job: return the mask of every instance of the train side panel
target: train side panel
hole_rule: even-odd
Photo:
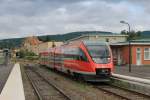
[[[103,56],[104,54],[107,51],[110,54],[106,56],[108,58],[99,58],[98,60],[94,60],[97,58],[93,58],[93,55],[91,55],[91,51],[89,51],[90,49],[82,42],[76,42],[78,43],[74,43],[66,45],[59,47],[51,49],[50,49],[48,53],[41,53],[42,56],[41,57],[45,60],[41,60],[41,64],[42,64],[46,65],[50,67],[58,70],[69,74],[72,75],[77,75],[77,74],[81,75],[88,81],[103,81],[108,78],[110,77],[112,70],[113,72],[113,67],[112,54],[109,46],[109,50],[105,51],[103,47],[102,48],[98,47],[103,50],[97,53],[102,53]],[[102,61],[110,61],[104,64]],[[102,62],[100,64],[98,61]]]

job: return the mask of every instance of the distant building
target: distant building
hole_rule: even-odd
[[[44,43],[40,43],[38,46],[38,53],[45,51],[46,51],[50,48],[57,46],[59,46],[63,44],[63,42],[42,42]]]
[[[20,48],[14,48],[13,50],[12,48],[11,56],[14,58],[18,56],[18,52],[20,51]]]
[[[30,37],[25,38],[25,39],[22,46],[24,50],[26,50],[32,52],[37,52],[37,48],[40,43],[42,43],[42,41],[38,41],[40,40],[36,37],[34,36]]]
[[[142,40],[137,40],[131,41],[131,64],[134,65],[150,65],[150,39],[140,39]],[[113,56],[116,60],[116,63],[119,65],[125,64],[129,64],[129,43],[127,42],[119,42],[121,43],[117,42],[119,43],[112,43],[111,46],[113,52]]]
[[[39,41],[39,39],[37,37],[33,36],[34,37],[29,37],[25,38],[24,42],[23,43],[22,49],[25,50],[30,51],[28,52],[33,52],[38,55],[40,52],[45,51],[52,47],[61,45],[63,43],[61,42],[55,42],[51,41],[49,42],[45,42]]]
[[[87,40],[95,40],[108,42],[112,43],[121,42],[125,42],[127,39],[128,35],[113,34],[102,34],[98,35],[92,34],[94,35],[88,34],[90,35],[82,35],[76,38],[71,39],[66,42],[70,42],[74,41]]]

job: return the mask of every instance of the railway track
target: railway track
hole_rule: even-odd
[[[32,86],[36,93],[39,100],[71,100],[63,91],[52,83],[50,82],[45,78],[37,72],[31,69],[26,69],[25,72],[29,80],[32,85]]]
[[[109,94],[112,95],[118,96],[120,98],[124,100],[150,100],[150,96],[148,96],[143,94],[137,93],[139,92],[134,92],[129,90],[114,86],[110,85],[106,84],[108,85],[97,86],[94,88],[100,89],[98,90],[104,91],[104,92]]]
[[[119,87],[115,86],[114,86],[110,84],[105,83],[105,85],[97,86],[96,87],[97,88],[102,91],[104,91],[104,92],[109,94],[112,95],[116,96],[124,100],[150,100],[150,96],[148,95],[147,95],[134,91]],[[82,81],[84,85],[85,83],[85,82],[81,80],[77,80],[80,81],[82,84]],[[71,79],[72,79],[72,77],[68,77]],[[90,85],[92,84],[88,84],[86,85]],[[94,86],[95,88],[95,84]]]
[[[50,87],[45,85],[46,82],[46,85],[47,84],[54,88],[55,91],[56,89],[55,95],[47,95],[48,99],[47,100],[50,100],[50,99],[55,100],[72,100],[64,93],[62,93],[64,92],[52,83],[54,82],[50,83],[46,78],[44,78],[41,72],[37,70],[35,69],[37,68],[28,68],[26,71],[27,74],[33,85],[32,85],[35,90],[37,95],[38,95],[39,99],[40,100],[46,100],[45,97],[43,95],[45,92],[50,93],[52,92],[48,90],[52,90],[52,89],[46,90],[48,89],[47,86],[48,87]],[[122,100],[150,100],[150,96],[149,96],[132,91],[118,87],[114,86],[110,84],[93,85],[92,83],[92,85],[93,87],[100,90],[101,91],[105,92],[104,93],[109,95],[112,96],[119,98]],[[36,85],[36,80],[40,82],[42,81],[42,82],[44,81],[45,83],[41,83],[43,85]],[[41,88],[39,92],[39,88],[42,86],[46,86],[46,88],[47,88],[47,89],[42,90]],[[40,77],[40,79],[36,79],[38,77]],[[85,85],[90,85],[91,87],[91,84],[87,84]],[[33,75],[32,77],[32,74],[35,74],[35,76]],[[55,97],[56,99],[53,98]],[[32,79],[33,77],[34,79]],[[83,84],[85,84],[84,82]],[[58,95],[56,95],[57,93]],[[59,94],[58,93],[59,91]]]

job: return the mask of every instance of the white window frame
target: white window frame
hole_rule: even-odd
[[[147,47],[147,48],[144,48],[144,60],[149,60],[150,60],[150,48]],[[149,54],[149,58],[147,59],[145,53],[148,52]],[[148,51],[145,51],[145,49],[147,49],[148,48]]]

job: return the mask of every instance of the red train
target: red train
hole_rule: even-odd
[[[109,77],[111,76],[111,72],[113,71],[113,59],[111,50],[107,43],[98,41],[77,41],[79,42],[74,42],[66,44],[63,45],[59,47],[51,48],[47,51],[45,52],[41,52],[40,55],[40,59],[41,57],[40,63],[41,65],[45,65],[49,67],[63,72],[68,74],[73,75],[78,78],[82,78],[87,81],[109,81]]]

